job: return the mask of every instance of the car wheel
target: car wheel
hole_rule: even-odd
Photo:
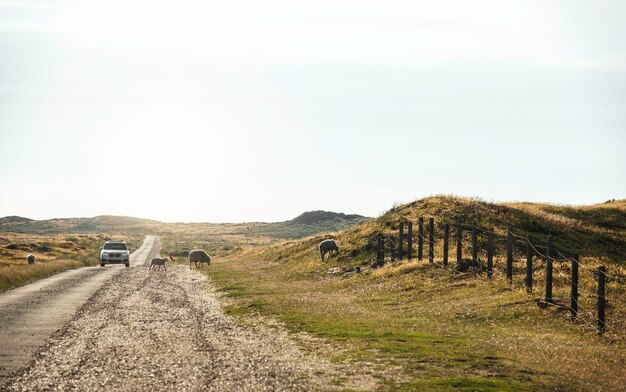
[[[103,267],[106,265],[104,263],[100,263],[100,266]]]
[[[129,267],[129,263],[125,263],[125,267],[129,268],[127,267]]]

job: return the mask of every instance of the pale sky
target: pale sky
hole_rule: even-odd
[[[626,1],[500,1],[280,1],[0,0],[0,216],[17,215],[39,219],[107,214],[126,215],[170,221],[273,221],[289,219],[306,210],[321,209],[374,216],[395,204],[442,192],[497,201],[533,201],[583,205],[626,196]]]

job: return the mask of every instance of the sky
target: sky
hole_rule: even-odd
[[[17,215],[38,219],[116,214],[171,221],[241,222],[287,220],[307,210],[319,209],[375,216],[397,203],[437,194],[477,197],[490,201],[529,201],[579,205],[626,197],[626,1],[527,0],[513,1],[276,1],[0,0],[0,216]]]

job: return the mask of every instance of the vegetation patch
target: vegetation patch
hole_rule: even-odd
[[[574,242],[587,243],[603,238],[617,246],[612,248],[589,247],[584,262],[590,266],[606,262],[616,274],[623,272],[619,251],[624,248],[622,231],[589,221],[573,222],[570,216],[560,221],[548,207],[567,210],[572,207],[495,205],[469,199],[431,198],[395,208],[378,218],[332,235],[341,247],[340,257],[321,263],[316,246],[327,234],[240,250],[215,257],[210,268],[198,270],[209,276],[228,299],[226,311],[237,317],[246,317],[253,312],[279,319],[293,332],[308,332],[340,347],[334,361],[402,369],[402,378],[381,370],[379,376],[381,390],[589,390],[597,389],[620,390],[626,377],[626,342],[619,329],[600,337],[592,326],[569,320],[568,313],[537,306],[536,301],[541,298],[542,273],[539,267],[535,273],[536,290],[530,294],[525,291],[522,278],[516,278],[511,287],[503,277],[503,258],[497,258],[494,279],[487,279],[483,272],[460,274],[441,266],[441,242],[437,243],[435,262],[419,261],[389,262],[382,268],[369,268],[376,252],[369,238],[380,232],[395,236],[399,220],[433,216],[438,223],[462,219],[504,233],[507,226],[517,224],[518,229],[531,236],[555,235],[560,250],[577,251],[567,245]],[[624,306],[614,299],[610,311],[614,327],[621,328]],[[569,288],[564,280],[555,285],[555,298],[565,301]],[[621,298],[624,288],[617,280],[608,287],[614,298]],[[593,290],[594,276],[580,283],[585,290]],[[555,282],[567,271],[565,265],[555,271]],[[522,276],[522,265],[515,265],[516,276]]]
[[[58,234],[34,234],[0,233],[0,292],[38,280],[66,270],[89,266],[99,265],[99,250],[106,239],[116,239],[125,240],[133,250],[139,247],[143,241],[143,237],[133,236],[83,234],[78,236]],[[30,265],[25,261],[28,254],[35,254],[35,263]]]

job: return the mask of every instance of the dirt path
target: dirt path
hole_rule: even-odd
[[[40,352],[31,366],[7,383],[5,390],[225,390],[314,390],[327,389],[333,378],[344,373],[333,364],[304,353],[288,334],[280,329],[263,326],[242,326],[223,314],[218,298],[205,277],[184,266],[169,266],[167,271],[148,271],[148,265],[113,276],[79,311],[69,324],[52,338],[45,349]]]
[[[79,307],[86,303],[89,298],[108,281],[118,274],[130,272],[123,266],[109,266],[104,268],[98,267],[81,268],[64,272],[15,289],[0,295],[0,356],[0,388],[6,381],[7,377],[27,365],[33,359],[34,355],[52,335],[70,321]],[[158,252],[160,245],[156,237],[147,237],[141,247],[130,256],[131,270],[143,265],[147,258]]]

